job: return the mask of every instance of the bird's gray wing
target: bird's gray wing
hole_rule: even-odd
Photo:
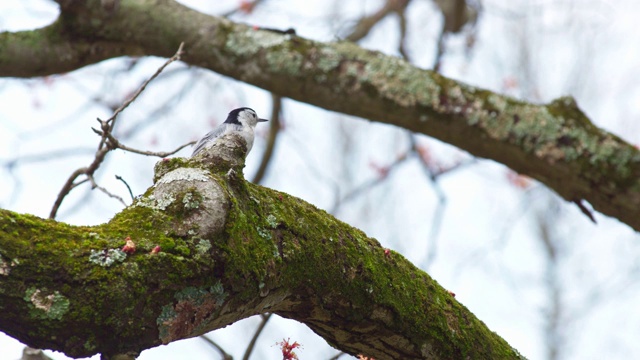
[[[224,133],[226,129],[224,125],[220,125],[215,128],[199,140],[195,147],[191,156],[193,157],[194,156],[204,148],[207,143],[214,140],[219,137]]]

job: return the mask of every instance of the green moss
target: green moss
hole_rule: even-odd
[[[83,346],[87,351],[92,352],[96,349],[96,345],[94,339],[90,338],[91,339],[87,339],[84,343]]]
[[[228,258],[228,274],[242,274],[242,278],[229,281],[253,281],[256,286],[244,290],[249,296],[254,291],[264,291],[275,278],[283,288],[295,288],[303,284],[317,294],[338,294],[350,300],[350,307],[358,311],[348,311],[340,315],[357,322],[357,317],[370,316],[365,314],[380,314],[380,309],[386,309],[381,315],[393,326],[419,343],[427,332],[433,338],[443,338],[445,344],[459,332],[476,332],[486,327],[474,318],[462,323],[457,320],[467,311],[442,288],[435,286],[435,282],[393,251],[386,255],[377,241],[309,204],[300,201],[287,195],[254,185],[248,185],[247,192],[236,192],[229,223]],[[285,267],[276,274],[269,273],[268,269],[277,263]],[[471,353],[477,344],[467,344],[466,352]],[[251,250],[247,252],[239,246],[233,247],[240,243]],[[304,234],[313,234],[313,239],[305,239]],[[438,314],[451,314],[449,319]],[[504,342],[489,345],[504,346]],[[433,325],[434,320],[441,324],[437,327]],[[335,281],[343,277],[348,281]],[[425,284],[433,284],[422,290]],[[389,262],[395,263],[393,267],[389,267]],[[487,333],[488,339],[494,335]]]
[[[46,291],[31,285],[23,296],[34,309],[54,320],[65,313],[63,293],[78,301],[72,305],[74,320],[79,324],[95,324],[101,329],[126,329],[118,333],[121,338],[136,338],[138,328],[129,325],[121,313],[144,317],[142,323],[158,325],[162,341],[183,337],[205,329],[217,310],[230,295],[238,304],[265,295],[275,288],[300,295],[316,294],[319,301],[340,295],[347,302],[334,310],[346,320],[380,319],[390,328],[407,335],[414,344],[426,343],[430,339],[441,339],[438,351],[458,358],[449,345],[467,354],[475,344],[461,344],[455,333],[485,331],[484,325],[474,318],[460,320],[467,311],[431,279],[395,252],[386,253],[377,241],[311,205],[285,194],[245,182],[241,175],[229,176],[220,169],[213,169],[211,174],[225,189],[231,203],[224,233],[214,238],[200,238],[194,230],[175,237],[175,227],[186,216],[199,209],[202,199],[195,189],[184,189],[160,212],[156,199],[149,199],[150,193],[116,216],[107,224],[89,228],[73,227],[7,212],[0,212],[0,239],[4,240],[13,232],[19,232],[16,242],[1,242],[0,256],[5,259],[31,259],[34,252],[42,255],[41,263],[29,264],[39,272],[49,272],[87,284],[86,289],[67,286],[59,292]],[[127,237],[136,243],[139,251],[107,266],[96,266],[87,260],[102,251],[119,251]],[[62,268],[53,268],[47,263],[56,264],[49,256],[65,258]],[[118,309],[118,313],[95,314],[94,308]],[[53,313],[44,298],[60,304]],[[156,254],[148,253],[157,244],[163,250]],[[188,304],[193,305],[194,315],[183,311]],[[77,344],[87,350],[87,342],[81,341]],[[89,284],[109,284],[103,287],[96,287]],[[460,96],[453,89],[450,96]],[[185,320],[191,327],[184,330]],[[187,280],[191,286],[182,286]]]
[[[175,253],[185,257],[189,257],[191,255],[191,251],[188,245],[179,245],[175,247]]]
[[[157,162],[154,167],[154,184],[163,176],[169,172],[174,170],[178,168],[189,167],[189,160],[181,157],[175,157],[173,158],[169,158],[163,159]]]
[[[160,240],[158,243],[162,250],[162,251],[167,252],[172,252],[176,247],[176,243],[174,239],[168,237]]]

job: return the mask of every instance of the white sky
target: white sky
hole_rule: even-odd
[[[439,184],[447,198],[434,262],[428,272],[482,320],[529,359],[545,359],[543,314],[548,303],[545,264],[537,234],[536,214],[556,214],[555,240],[562,258],[555,270],[566,311],[561,321],[565,331],[563,359],[627,359],[640,352],[637,265],[640,252],[638,236],[625,225],[597,214],[598,226],[592,224],[574,207],[560,202],[539,186],[525,192],[508,184],[504,166],[483,160],[443,177]],[[637,118],[640,113],[640,91],[637,87],[640,35],[636,30],[640,6],[638,1],[484,1],[485,11],[476,35],[476,44],[471,56],[466,56],[462,36],[450,40],[443,70],[446,75],[474,85],[544,103],[564,94],[572,94],[594,122],[634,143],[640,143]],[[46,217],[62,183],[74,169],[86,164],[98,142],[90,129],[97,117],[109,117],[109,109],[90,100],[93,92],[115,102],[154,72],[164,59],[145,59],[130,72],[124,72],[122,60],[112,60],[49,80],[0,79],[0,161],[77,146],[79,156],[21,166],[10,172],[0,167],[0,207]],[[404,133],[391,127],[350,118],[286,100],[284,129],[265,185],[298,196],[324,209],[332,208],[336,183],[343,193],[376,175],[369,164],[388,164],[407,148]],[[185,66],[174,65],[175,74],[158,80],[120,118],[122,136],[152,116],[160,120],[126,139],[125,144],[165,151],[203,135],[235,105],[250,105],[264,118],[270,113],[268,93],[201,70],[196,76],[177,72]],[[428,255],[430,231],[438,196],[414,159],[391,174],[388,182],[341,208],[337,215],[424,268]],[[381,1],[304,2],[270,0],[253,14],[234,17],[237,21],[278,28],[294,27],[301,36],[330,41],[348,29],[349,20],[377,9]],[[327,359],[336,352],[297,322],[279,318],[271,322],[257,345],[253,359],[279,359],[275,342],[288,337],[303,344],[300,359]],[[116,151],[97,175],[99,183],[126,198],[128,193],[113,175],[122,175],[139,194],[150,185],[154,160]],[[410,13],[409,54],[417,65],[428,68],[432,62],[440,19],[428,1],[414,1]],[[75,224],[97,224],[108,220],[122,205],[97,193],[79,189],[64,202],[59,219]],[[47,25],[57,14],[51,1],[0,1],[0,30],[17,30]],[[204,342],[194,338],[143,352],[141,359],[218,358]],[[210,334],[238,359],[258,321],[255,317]],[[361,45],[397,55],[397,20],[390,18],[383,21]],[[440,161],[451,163],[467,155],[431,139],[420,137]],[[24,346],[0,333],[0,359],[18,359]],[[236,7],[237,1],[204,2],[190,0],[189,4],[212,14]],[[264,143],[259,137],[248,160],[247,177],[255,171]],[[186,84],[190,90],[176,101],[168,89],[180,89]],[[151,111],[166,102],[168,110],[162,115],[149,115]]]

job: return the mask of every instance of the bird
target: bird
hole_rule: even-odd
[[[250,151],[254,141],[254,129],[258,122],[265,122],[269,120],[260,118],[253,109],[246,107],[240,107],[229,112],[227,119],[221,124],[208,133],[198,141],[192,153],[191,157],[195,156],[205,148],[216,142],[222,135],[233,132],[238,134],[244,138],[247,144],[247,155]]]

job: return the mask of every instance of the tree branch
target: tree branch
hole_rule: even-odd
[[[13,33],[9,32],[0,32],[0,65],[2,76],[31,77],[60,74],[78,69],[82,67],[108,59],[123,56],[142,56],[146,54],[140,46],[128,43],[85,39],[76,37],[64,31],[64,27],[59,20],[55,23],[42,29]]]
[[[519,354],[428,276],[397,253],[383,249],[377,241],[302,200],[245,181],[242,177],[246,147],[243,139],[230,133],[196,159],[174,158],[157,163],[155,183],[145,195],[106,224],[92,227],[77,227],[2,210],[0,220],[0,330],[34,347],[55,349],[78,358],[99,353],[106,359],[124,355],[133,357],[144,349],[199,335],[256,314],[268,312],[303,322],[333,345],[352,355],[362,354],[379,359],[521,358]]]
[[[577,202],[587,201],[598,211],[621,220],[640,231],[640,152],[625,141],[594,126],[570,97],[561,98],[547,105],[534,105],[466,85],[418,68],[396,58],[360,48],[348,42],[320,43],[292,35],[258,30],[220,18],[199,13],[172,1],[163,1],[148,7],[142,0],[124,0],[115,14],[107,13],[94,1],[74,1],[71,7],[63,7],[63,15],[54,25],[35,31],[0,34],[0,76],[35,76],[67,71],[120,54],[170,56],[183,40],[189,48],[183,57],[185,61],[263,88],[277,94],[331,110],[398,126],[437,138],[480,156],[501,162],[519,173],[530,175],[553,189],[568,201]]]

